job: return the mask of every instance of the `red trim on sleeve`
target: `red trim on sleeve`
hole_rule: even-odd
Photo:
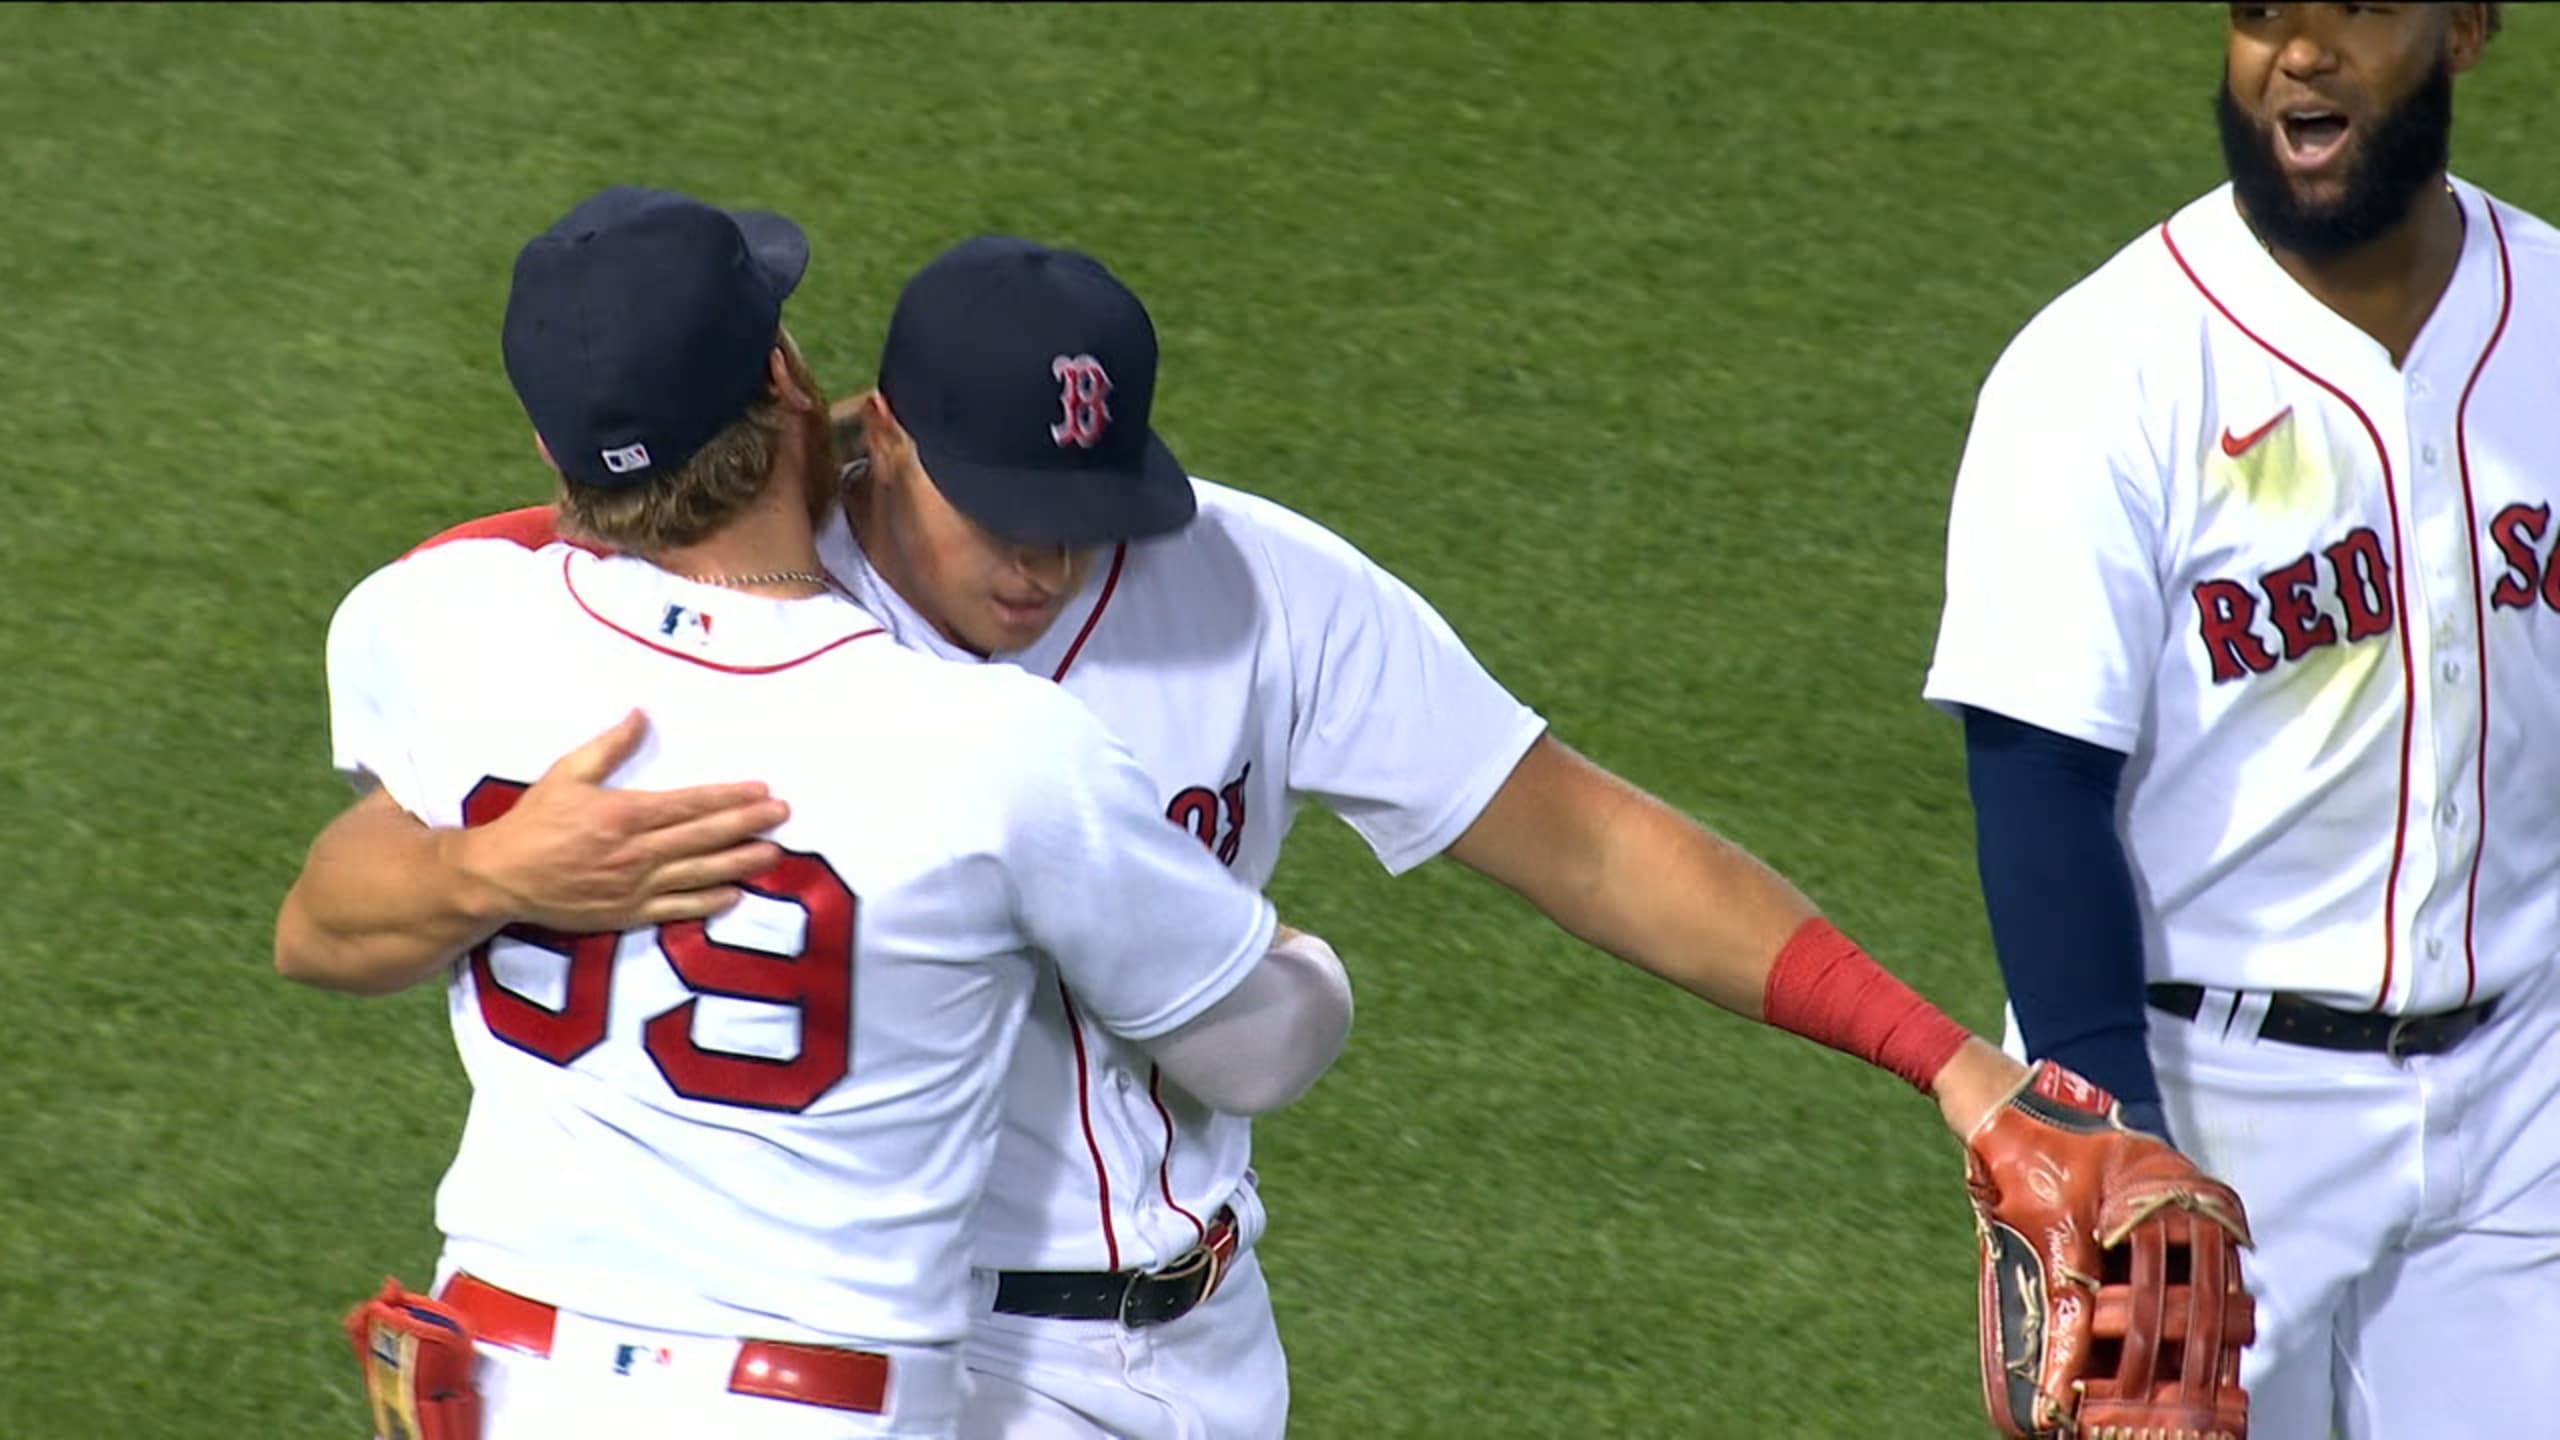
[[[2338,387],[2269,343],[2237,318],[2190,267],[2164,223],[2159,232],[2175,264],[2208,303],[2245,338],[2343,403],[2363,426],[2381,464],[2392,531],[2392,561],[2396,622],[2404,684],[2397,808],[2384,906],[2384,971],[2371,1009],[2379,1012],[2389,996],[2396,956],[2396,915],[2397,887],[2405,855],[2414,709],[2417,692],[2409,632],[2411,621],[2406,595],[2401,524],[2391,459],[2374,424],[2359,404]]]
[[[2477,980],[2474,941],[2479,876],[2486,843],[2486,774],[2488,767],[2490,701],[2485,619],[2479,550],[2480,530],[2468,461],[2466,417],[2470,397],[2506,329],[2512,302],[2512,276],[2508,252],[2494,202],[2484,202],[2498,247],[2501,295],[2498,317],[2491,336],[2475,364],[2458,403],[2456,422],[2457,461],[2465,504],[2471,566],[2479,709],[2478,753],[2475,762],[2475,846],[2467,887],[2463,938],[2466,972],[2463,1005],[2472,1003]]]

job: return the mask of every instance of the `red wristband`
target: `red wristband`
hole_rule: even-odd
[[[1819,916],[1806,920],[1784,945],[1769,972],[1763,998],[1763,1022],[1857,1057],[1897,1075],[1924,1092],[1970,1036],[1966,1030],[1872,960],[1856,944]]]

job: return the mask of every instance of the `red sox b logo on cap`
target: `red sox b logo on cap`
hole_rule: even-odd
[[[1088,353],[1071,356],[1061,355],[1054,358],[1051,371],[1061,384],[1062,419],[1049,428],[1054,442],[1061,447],[1073,445],[1089,449],[1100,441],[1111,414],[1105,401],[1112,384],[1101,363]]]

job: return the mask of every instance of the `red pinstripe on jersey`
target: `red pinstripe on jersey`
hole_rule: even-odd
[[[572,599],[589,618],[631,641],[657,653],[722,673],[737,675],[763,675],[788,670],[852,642],[884,633],[882,627],[874,626],[846,634],[793,658],[761,666],[735,666],[712,661],[655,642],[610,620],[590,607],[578,592],[571,571],[575,555],[563,557],[562,578]]]
[[[1200,1243],[1206,1244],[1207,1228],[1196,1214],[1181,1205],[1170,1190],[1169,1171],[1170,1154],[1174,1138],[1174,1127],[1171,1114],[1160,1097],[1161,1069],[1150,1065],[1149,1096],[1163,1124],[1164,1136],[1164,1150],[1158,1165],[1159,1188],[1167,1205],[1193,1225]]]
[[[2472,1002],[2476,981],[2474,934],[2480,869],[2486,843],[2486,772],[2488,767],[2489,719],[2488,657],[2479,550],[2480,527],[2473,492],[2467,446],[2467,405],[2506,328],[2512,303],[2512,272],[2502,226],[2494,202],[2483,202],[2499,249],[2500,303],[2496,324],[2466,383],[2457,406],[2455,435],[2458,465],[2466,511],[2471,567],[2479,710],[2478,754],[2475,763],[2475,844],[2466,893],[2463,939],[2466,969],[2465,1006]]]
[[[1118,1270],[1120,1265],[1115,1226],[1113,1222],[1108,1174],[1093,1128],[1090,1105],[1089,1064],[1080,1017],[1062,976],[1058,981],[1058,989],[1071,1039],[1076,1063],[1078,1108],[1084,1136],[1096,1177],[1100,1199],[1099,1211],[1107,1255],[1107,1269]]]
[[[1124,542],[1115,548],[1111,565],[1094,607],[1053,673],[1053,681],[1062,682],[1111,601],[1124,567],[1127,547]]]
[[[1100,1200],[1099,1211],[1109,1270],[1120,1269],[1119,1252],[1112,1212],[1108,1173],[1093,1128],[1090,1101],[1090,1069],[1080,1017],[1062,976],[1057,982],[1076,1061],[1078,1115],[1096,1178]],[[1054,671],[1053,682],[1062,682],[1106,609],[1114,593],[1125,562],[1126,543],[1116,546],[1112,563],[1094,607]]]
[[[2398,777],[2398,803],[2384,900],[2383,974],[2371,1009],[2379,1011],[2389,996],[2396,958],[2396,913],[2397,889],[2405,854],[2414,711],[2417,693],[2409,634],[2410,611],[2406,601],[2401,522],[2391,458],[2373,422],[2361,406],[2338,386],[2298,362],[2249,328],[2214,294],[2188,262],[2164,222],[2159,233],[2176,266],[2216,312],[2248,340],[2344,404],[2364,428],[2382,468],[2385,497],[2392,526],[2392,562],[2395,608],[2404,690]]]

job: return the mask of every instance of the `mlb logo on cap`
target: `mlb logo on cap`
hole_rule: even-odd
[[[877,385],[935,485],[959,511],[998,536],[1017,542],[1084,546],[1165,534],[1190,522],[1198,506],[1189,475],[1149,426],[1159,353],[1153,323],[1137,297],[1091,257],[1013,237],[982,235],[945,251],[908,282],[891,317]]]
[[[601,458],[608,471],[618,475],[648,467],[650,463],[649,452],[644,444],[635,444],[603,451]]]

